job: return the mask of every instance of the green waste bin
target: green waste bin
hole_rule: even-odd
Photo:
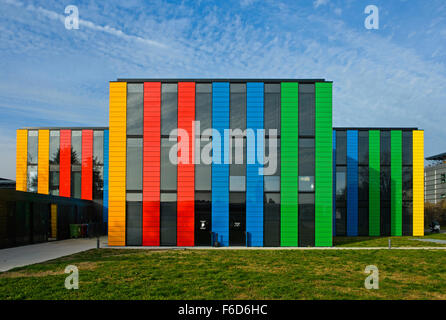
[[[81,233],[81,225],[77,224],[70,224],[70,238],[76,238],[80,237]]]

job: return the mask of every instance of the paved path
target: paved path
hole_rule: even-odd
[[[42,262],[54,259],[73,254],[91,249],[96,248],[97,244],[96,238],[90,239],[73,239],[49,242],[24,246],[9,248],[0,250],[0,272],[6,271],[16,267],[19,267]],[[105,246],[108,237],[101,237],[101,247]]]
[[[422,241],[427,242],[431,242],[443,244],[446,244],[446,240],[436,239],[422,238],[424,239],[409,239],[411,240]]]

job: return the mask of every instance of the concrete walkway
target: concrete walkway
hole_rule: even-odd
[[[9,248],[0,250],[0,273],[14,268],[34,264],[54,259],[92,249],[97,247],[97,239],[95,238],[90,239],[87,238],[83,239],[73,239],[49,242],[24,246]],[[107,242],[107,237],[102,237],[100,241],[101,243],[101,248],[105,246]]]

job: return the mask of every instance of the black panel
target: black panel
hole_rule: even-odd
[[[390,166],[381,166],[380,177],[381,188],[380,193],[380,202],[381,200],[380,207],[381,213],[380,217],[381,225],[381,236],[389,236],[391,233],[391,170]]]
[[[246,238],[245,234],[246,228],[246,194],[242,192],[230,192],[229,195],[229,245],[234,246],[246,246]]]
[[[381,209],[380,207],[381,213],[381,218],[380,222],[381,226],[381,236],[390,236],[391,234],[391,212],[390,201],[386,202],[381,201]]]
[[[176,246],[177,226],[177,209],[176,194],[170,193],[161,194],[160,215],[160,241],[161,245],[172,246]]]
[[[369,236],[369,210],[368,201],[364,202],[360,202],[359,204],[358,211],[358,235],[361,236]]]
[[[142,246],[142,202],[127,202],[126,215],[126,245],[131,246]]]
[[[314,84],[299,84],[298,105],[298,120],[299,124],[298,126],[299,136],[315,136],[315,88]]]
[[[280,246],[280,238],[281,234],[280,229],[280,193],[265,193],[264,198],[264,246],[276,247]]]
[[[364,201],[368,203],[369,195],[369,167],[364,166],[360,166],[359,168],[358,166],[358,200],[360,201]]]
[[[299,159],[298,163],[299,185],[299,192],[313,192],[315,184],[314,185],[315,165],[315,146],[314,139],[310,138],[300,139],[299,140]]]
[[[412,131],[403,131],[402,134],[402,164],[405,165],[412,166],[413,162],[413,142]]]
[[[212,217],[211,210],[212,212],[211,197],[211,192],[196,192],[195,195],[195,246],[211,246],[211,235]]]
[[[346,210],[345,203],[343,203],[344,207],[341,207],[339,203],[336,203],[336,235],[339,236],[346,236]]]
[[[336,131],[336,165],[346,165],[347,155],[347,135],[346,131]]]
[[[403,201],[402,214],[402,232],[403,236],[412,236],[413,234],[413,202],[411,201]]]
[[[269,129],[277,129],[277,135],[280,135],[280,84],[265,84],[264,103],[264,122],[265,132],[268,136],[269,132]]]
[[[408,200],[408,201],[413,199],[413,173],[412,166],[403,166],[402,179],[402,191],[403,189],[402,199],[403,201]]]
[[[298,226],[299,230],[298,234],[299,242],[299,246],[303,247],[315,245],[315,202],[314,193],[300,193],[298,197],[299,208],[299,212],[298,219],[299,217]]]
[[[390,165],[391,163],[391,135],[390,131],[381,131],[380,138],[380,161],[381,165]]]
[[[230,128],[234,129],[238,129],[245,130],[246,128],[246,84],[236,83],[231,83],[230,86]]]
[[[359,131],[358,134],[358,164],[361,165],[368,165],[369,161],[369,132],[367,131]]]

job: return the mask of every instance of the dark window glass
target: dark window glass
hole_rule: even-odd
[[[59,179],[60,181],[59,175],[59,171],[50,171],[49,174],[49,193],[52,195],[59,195]]]
[[[237,129],[246,130],[246,84],[232,84],[231,82],[230,87],[230,128]]]
[[[176,246],[177,224],[177,199],[175,193],[161,193],[160,220],[160,239],[161,245],[172,246]]]
[[[336,131],[336,164],[339,165],[346,165],[347,151],[347,147],[346,149],[347,143],[347,136],[346,131]]]
[[[390,166],[381,166],[380,179],[381,177],[381,183],[380,188],[381,186],[381,201],[390,201],[391,197],[391,170]]]
[[[127,138],[127,163],[126,182],[126,186],[127,190],[142,190],[142,180],[143,172],[142,168],[143,164],[143,138]]]
[[[177,169],[176,165],[171,163],[169,159],[169,153],[171,149],[176,143],[176,141],[169,141],[167,138],[161,139],[161,190],[167,191],[170,190],[177,190]]]
[[[229,195],[229,244],[233,246],[242,246],[246,245],[246,233],[245,235],[246,227],[246,194],[243,192],[230,192]]]
[[[143,83],[133,84],[129,83],[127,86],[127,111],[126,115],[127,123],[127,135],[143,135]]]
[[[391,210],[390,201],[382,201],[381,199],[380,217],[381,231],[381,236],[390,236],[391,234]]]
[[[60,162],[60,133],[61,132],[52,130],[51,132],[50,130],[50,138],[49,153],[50,151],[49,158],[50,164],[54,165],[58,165]]]
[[[403,165],[407,165],[411,166],[413,161],[413,150],[412,131],[403,131],[402,134],[402,153],[403,151],[402,157],[402,161]]]
[[[102,200],[103,198],[103,166],[94,166],[93,169],[93,199],[98,200]]]
[[[280,193],[265,193],[264,196],[264,246],[280,246]]]
[[[264,143],[264,164],[265,162],[264,169],[270,171],[270,172],[265,171],[264,173],[266,177],[267,175],[271,175],[274,165],[269,161],[274,161],[274,158],[276,161],[276,169],[273,175],[276,176],[280,176],[280,167],[281,169],[280,162],[280,138],[277,138],[276,143],[276,148],[274,151],[274,147],[270,148],[270,138],[265,138]],[[266,163],[267,157],[269,158],[268,163]]]
[[[341,207],[336,204],[336,235],[339,236],[345,236],[346,234],[346,209],[345,207]]]
[[[104,157],[104,132],[102,131],[94,131],[93,152],[93,161],[94,165],[103,165]]]
[[[38,160],[38,131],[33,130],[29,130],[28,133],[28,144],[27,148],[28,160],[28,164],[37,164]]]
[[[358,134],[358,164],[361,165],[368,165],[369,159],[369,132],[367,131],[359,131]]]
[[[299,193],[298,199],[299,207],[299,219],[298,226],[299,230],[298,234],[299,240],[299,246],[314,246],[315,242],[315,204],[314,193]]]
[[[369,197],[369,167],[361,166],[359,167],[358,168],[358,200],[361,201],[368,201]]]
[[[368,236],[369,234],[369,209],[368,205],[360,205],[358,209],[358,235],[361,236]]]
[[[412,236],[413,234],[413,202],[411,201],[403,201],[402,212],[402,230],[403,236]]]
[[[308,136],[314,136],[315,132],[315,93],[314,84],[299,84],[298,105],[298,120],[299,124],[298,128],[299,132],[299,135]]]
[[[280,192],[280,176],[264,176],[264,191],[273,192]]]
[[[277,129],[277,135],[280,135],[280,84],[265,84],[264,99],[264,120],[265,134],[269,135],[269,129]]]
[[[72,137],[71,146],[72,150],[71,161],[72,165],[79,165],[81,164],[82,154],[82,131],[77,130],[73,130],[72,133]]]
[[[403,166],[402,177],[402,187],[403,191],[402,200],[412,200],[413,198],[413,180],[412,176],[413,176],[412,170],[412,166]]]
[[[211,185],[212,165],[203,163],[202,164],[201,157],[200,158],[200,164],[196,164],[195,167],[195,190],[210,191],[211,189]],[[200,155],[205,146],[212,140],[210,139],[206,139],[206,141],[201,141],[200,144]]]
[[[212,210],[211,201],[211,192],[195,192],[195,245],[200,246],[211,246],[211,229],[212,223],[211,214]]]
[[[72,171],[71,176],[71,197],[76,198],[81,198],[81,171]]]
[[[298,162],[299,184],[299,191],[303,191],[310,192],[314,191],[314,185],[315,163],[315,152],[314,139],[299,139],[299,158]]]
[[[197,84],[196,91],[196,111],[195,109],[196,120],[200,122],[200,133],[207,129],[212,127],[212,84]]]
[[[38,180],[37,171],[37,165],[28,165],[27,172],[27,191],[30,192],[37,192],[37,184]]]
[[[169,135],[172,130],[177,129],[177,113],[178,109],[177,100],[177,84],[162,84],[161,112],[161,131],[162,135]]]
[[[232,161],[230,165],[230,191],[245,191],[246,189],[245,183],[246,175],[246,162],[245,158],[246,143],[246,139],[238,137],[239,138],[232,138],[231,151],[232,149],[231,156]]]
[[[390,131],[381,131],[380,146],[380,159],[381,165],[390,165],[391,163],[391,135]]]
[[[126,245],[131,246],[142,246],[142,201],[134,201],[136,202],[131,201],[131,202],[127,201],[126,216]]]
[[[336,200],[339,201],[346,201],[346,167],[342,167],[337,166],[336,169]]]

